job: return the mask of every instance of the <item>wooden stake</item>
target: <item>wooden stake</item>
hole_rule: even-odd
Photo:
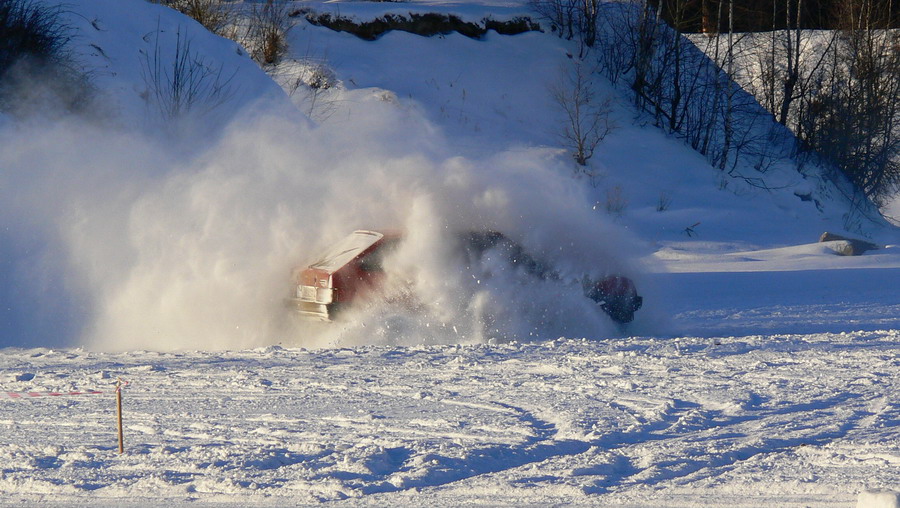
[[[122,401],[121,386],[122,382],[120,378],[117,383],[116,393],[117,415],[118,439],[118,453],[123,455],[124,451],[123,419],[122,416]]]

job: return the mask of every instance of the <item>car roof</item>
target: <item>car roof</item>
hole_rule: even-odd
[[[370,248],[383,238],[385,235],[379,232],[366,230],[357,230],[352,233],[330,247],[317,261],[310,265],[309,267],[333,273]]]

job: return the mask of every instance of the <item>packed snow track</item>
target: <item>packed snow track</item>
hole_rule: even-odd
[[[42,502],[175,505],[204,501],[243,504],[428,504],[447,506],[468,502],[499,504],[590,503],[600,505],[709,505],[850,506],[862,490],[895,486],[900,482],[900,389],[895,381],[900,375],[900,331],[879,331],[836,334],[755,336],[736,338],[637,338],[596,341],[564,340],[525,344],[398,347],[374,346],[313,351],[275,347],[237,352],[91,354],[82,350],[10,349],[0,357],[4,390],[17,393],[104,389],[101,395],[7,398],[0,402],[0,495],[4,502],[38,504]],[[124,390],[125,455],[117,455],[113,390],[118,377],[131,382]]]

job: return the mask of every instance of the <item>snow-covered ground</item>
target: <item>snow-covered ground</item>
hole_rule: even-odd
[[[320,504],[456,506],[462,504],[649,506],[833,506],[877,506],[866,490],[900,491],[900,396],[895,380],[900,374],[900,235],[883,222],[845,215],[848,203],[809,167],[804,177],[786,160],[769,171],[775,190],[765,191],[710,167],[703,157],[648,125],[619,90],[597,77],[595,91],[612,99],[615,128],[584,171],[574,166],[558,139],[560,114],[547,91],[571,62],[572,45],[546,32],[470,39],[457,34],[428,38],[395,32],[370,43],[295,19],[289,59],[266,76],[236,44],[213,37],[174,11],[138,0],[67,0],[67,19],[78,31],[74,49],[102,96],[96,118],[0,119],[0,392],[38,394],[0,398],[0,504],[273,505]],[[289,270],[353,228],[403,228],[409,240],[397,259],[429,307],[427,316],[388,307],[362,312],[348,323],[310,327],[284,319]],[[523,286],[497,279],[472,293],[441,250],[445,233],[464,228],[500,229],[569,273],[614,272],[633,276],[646,302],[624,331],[581,301],[541,282]],[[228,77],[226,100],[210,111],[169,124],[149,98],[148,56],[170,58],[178,41],[191,40],[193,56]],[[528,14],[524,2],[296,3],[363,20],[384,12],[451,12],[472,20]],[[815,239],[825,230],[868,237],[884,247],[859,257],[841,257]],[[507,312],[506,343],[473,333],[471,312],[485,302]],[[113,388],[124,378],[126,454],[117,455]],[[315,91],[296,81],[314,70],[326,73],[332,87]],[[86,391],[103,394],[51,396],[50,392]]]
[[[241,505],[329,504],[458,506],[469,503],[508,505],[588,504],[606,506],[853,506],[861,491],[896,488],[900,479],[899,332],[883,330],[870,332],[704,338],[567,339],[498,345],[378,346],[316,350],[271,347],[237,352],[130,353],[106,354],[74,350],[5,350],[0,360],[4,390],[49,391],[94,388],[107,394],[3,400],[0,407],[3,502],[12,504],[193,505],[195,501]],[[132,383],[124,389],[125,455],[117,455],[113,387],[118,376]]]

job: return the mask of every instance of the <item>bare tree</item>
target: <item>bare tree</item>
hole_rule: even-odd
[[[809,146],[835,165],[873,202],[880,204],[900,189],[900,33],[887,29],[891,22],[891,0],[848,0],[841,4],[839,15],[841,26],[834,49],[830,56],[830,68],[821,84],[821,92],[814,97],[801,119],[805,140]]]
[[[533,10],[551,23],[554,30],[562,37],[570,40],[577,39],[580,46],[579,57],[583,57],[587,49],[594,47],[598,34],[597,24],[600,13],[601,0],[530,0],[530,4]]]
[[[560,135],[567,148],[571,150],[577,164],[585,166],[603,139],[614,130],[615,126],[610,118],[611,108],[611,99],[598,93],[591,79],[592,73],[586,70],[582,62],[576,60],[570,68],[562,67],[560,79],[549,87],[551,96],[555,103],[564,114],[565,118]]]
[[[734,102],[733,83],[733,79],[726,80],[726,106],[724,112],[724,136],[722,154],[719,165],[720,169],[725,170],[729,157],[729,152],[734,139],[734,127],[733,123],[734,115],[733,100]],[[734,76],[734,0],[729,0],[728,3],[729,10],[728,15],[727,70],[729,77]]]
[[[553,31],[557,32],[560,37],[570,40],[576,36],[576,30],[577,24],[576,19],[578,7],[578,2],[574,0],[532,0],[530,3],[533,10],[551,23]]]
[[[756,49],[761,71],[760,87],[751,82],[751,89],[762,105],[772,113],[777,122],[792,129],[800,137],[798,118],[801,109],[805,107],[809,96],[816,91],[816,82],[820,80],[827,57],[835,38],[832,34],[812,33],[804,28],[807,22],[803,17],[806,10],[804,0],[784,0],[783,4],[776,0],[772,4],[771,30],[769,34],[769,44],[758,44]],[[813,40],[825,41],[824,47],[813,49]]]

